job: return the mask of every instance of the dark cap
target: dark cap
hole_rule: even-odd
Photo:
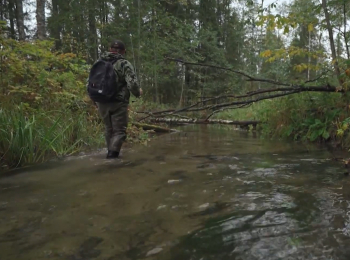
[[[125,45],[122,41],[118,40],[115,40],[111,43],[110,48],[115,49],[125,50]]]

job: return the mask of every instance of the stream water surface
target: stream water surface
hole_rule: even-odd
[[[126,150],[120,160],[106,161],[102,153],[93,155],[73,157],[59,162],[53,162],[0,177],[0,260],[36,260],[43,259],[86,260],[135,260],[139,259],[170,260],[248,260],[307,259],[342,260],[350,259],[350,178],[344,176],[344,168],[339,164],[328,159],[332,157],[326,148],[259,139],[251,133],[229,130],[224,127],[185,127],[182,132],[158,137],[147,145]]]

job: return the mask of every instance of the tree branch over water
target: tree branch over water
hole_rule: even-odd
[[[218,66],[214,65],[200,63],[196,63],[184,61],[180,59],[166,58],[166,60],[179,62],[185,65],[193,65],[198,66],[209,67],[218,69],[232,72],[243,76],[247,78],[247,81],[252,81],[269,83],[271,84],[283,86],[291,86],[291,84],[282,83],[280,82],[269,79],[257,78],[250,75],[242,71],[237,70],[225,67]]]
[[[179,113],[190,112],[197,112],[206,110],[211,111],[205,120],[209,120],[213,115],[225,110],[241,108],[245,107],[257,102],[264,100],[277,98],[304,92],[317,92],[342,93],[346,91],[341,88],[337,88],[328,84],[321,86],[314,85],[310,86],[305,86],[305,84],[317,81],[321,76],[315,79],[308,81],[301,85],[295,85],[268,79],[254,77],[244,72],[237,70],[208,64],[188,62],[179,59],[167,58],[165,59],[187,65],[200,66],[209,67],[232,72],[245,77],[249,81],[268,83],[278,87],[263,89],[259,89],[254,91],[250,91],[244,94],[238,95],[232,95],[228,94],[211,97],[202,98],[202,99],[189,106],[177,109],[170,109],[161,111],[147,112],[137,112],[148,115],[138,121],[141,121],[151,117],[155,118],[178,115]],[[230,101],[224,102],[218,102],[223,99],[231,99]],[[216,102],[215,104],[204,105],[211,102]]]

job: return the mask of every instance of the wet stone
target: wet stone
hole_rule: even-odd
[[[209,207],[211,205],[208,203],[206,203],[201,205],[197,208],[201,209],[204,209]]]
[[[79,249],[79,255],[83,258],[87,258],[87,259],[91,258],[95,258],[99,256],[101,253],[101,251],[100,250],[96,250],[95,247],[97,247],[103,240],[102,238],[96,237],[91,237],[89,238],[83,242]]]
[[[162,251],[164,250],[161,248],[155,248],[151,250],[146,254],[146,257],[150,257],[150,256],[158,254]]]
[[[232,170],[238,170],[239,169],[238,165],[229,165],[229,168]]]
[[[181,182],[183,180],[168,180],[168,184],[176,184]]]

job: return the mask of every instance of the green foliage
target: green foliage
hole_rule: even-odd
[[[98,125],[90,126],[90,122],[86,122],[87,118],[80,113],[75,114],[68,111],[63,111],[60,113],[42,112],[30,113],[26,112],[27,108],[22,105],[0,110],[0,165],[4,167],[15,167],[33,164],[42,162],[53,156],[61,156],[70,155],[88,146],[100,145],[103,141],[102,135],[103,131]]]
[[[81,150],[85,150],[104,145],[104,130],[96,109],[92,104],[87,96],[85,87],[89,66],[77,55],[70,53],[60,53],[52,52],[53,42],[48,41],[20,42],[0,36],[2,55],[2,61],[0,65],[1,72],[0,101],[1,105],[0,116],[0,166],[10,168],[42,162],[54,156],[63,156],[73,154]],[[145,138],[140,130],[134,131],[130,129],[130,140],[134,142],[144,142]]]
[[[289,97],[281,98],[277,100],[267,100],[254,104],[248,108],[237,110],[229,110],[216,116],[222,118],[236,120],[260,120],[263,122],[259,127],[265,136],[288,138],[295,140],[308,141],[313,141],[323,142],[332,139],[337,139],[345,145],[349,145],[350,137],[349,133],[350,123],[350,113],[346,108],[349,100],[345,97],[340,101],[338,94],[321,93],[312,95],[305,93]]]
[[[340,81],[333,73],[334,65],[328,51],[328,43],[323,36],[325,25],[323,9],[318,0],[295,0],[283,5],[278,1],[261,7],[260,1],[240,1],[240,6],[234,1],[199,0],[149,1],[119,0],[72,0],[69,5],[63,0],[55,0],[50,4],[51,13],[47,20],[48,35],[53,41],[35,41],[33,36],[30,42],[18,42],[5,37],[17,38],[16,20],[6,13],[7,25],[0,23],[1,72],[0,101],[8,118],[19,118],[19,114],[31,119],[27,121],[15,120],[24,133],[17,133],[18,143],[34,129],[57,127],[57,138],[54,142],[34,141],[46,144],[53,154],[70,153],[84,144],[89,145],[103,138],[87,134],[84,129],[99,128],[100,124],[95,111],[85,94],[85,83],[89,67],[108,46],[111,40],[117,38],[123,40],[127,47],[127,57],[136,68],[144,93],[144,99],[132,104],[130,111],[131,120],[137,117],[132,111],[144,110],[151,111],[190,105],[209,97],[228,94],[233,95],[271,87],[271,84],[250,80],[229,72],[207,67],[185,65],[168,61],[166,57],[221,66],[243,71],[257,78],[266,78],[290,84],[308,85],[304,82],[318,78],[310,84],[333,85],[348,90],[350,83],[350,65],[347,50],[350,37],[349,32],[338,33],[336,48],[340,72]],[[297,140],[321,141],[337,137],[345,140],[348,133],[348,95],[310,93],[286,97],[278,100],[266,100],[241,110],[226,111],[215,116],[240,120],[256,119],[265,122],[259,127],[268,135],[291,138]],[[344,21],[349,20],[350,6],[341,0],[327,0],[332,24],[339,30],[344,30]],[[147,141],[147,136],[130,124],[131,141]],[[20,105],[22,111],[15,115],[8,114],[13,104]],[[203,112],[189,115],[205,118],[207,114]],[[230,101],[223,98],[220,102]],[[77,123],[71,118],[78,118]],[[58,143],[64,144],[60,149]]]
[[[78,101],[85,95],[85,83],[88,71],[82,60],[74,54],[69,53],[61,54],[52,52],[53,43],[49,41],[19,42],[9,39],[2,39],[1,43],[2,47],[2,61],[0,65],[1,73],[1,90],[3,95],[0,98],[0,103],[19,103],[23,102],[27,103],[29,108],[35,109],[39,108],[42,109],[54,107],[62,108],[63,103],[66,108]]]

